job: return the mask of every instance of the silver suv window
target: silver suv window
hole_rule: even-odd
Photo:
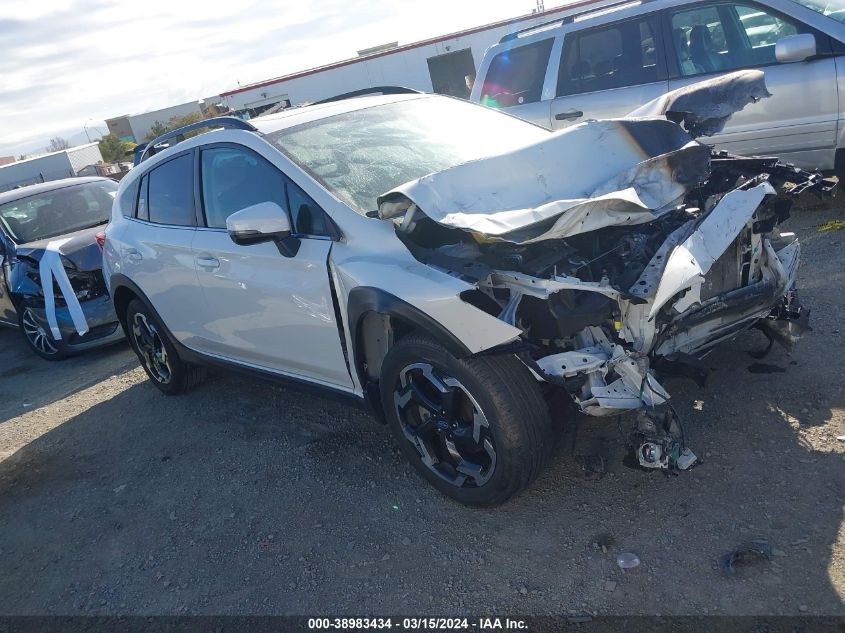
[[[815,11],[840,22],[845,24],[845,0],[795,0],[798,4]]]
[[[800,23],[752,5],[719,3],[711,5],[704,5],[672,13],[671,20],[674,50],[680,74],[684,76],[728,71],[776,63],[775,46],[778,39],[798,33],[802,30]]]
[[[498,54],[491,60],[481,92],[481,104],[493,107],[506,107],[536,102],[541,99],[544,81],[554,39],[550,38],[504,51]]]
[[[559,72],[557,96],[571,95],[656,82],[664,77],[656,36],[656,20],[651,16],[639,19],[627,21],[584,31],[567,34]]]

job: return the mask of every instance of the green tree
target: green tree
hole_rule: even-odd
[[[99,140],[99,149],[105,162],[110,163],[115,163],[127,160],[127,152],[133,148],[133,144],[123,141],[114,133],[110,133]]]
[[[148,132],[143,139],[146,141],[150,141],[159,136],[167,132],[169,129],[167,125],[157,120],[153,124]]]
[[[166,124],[160,121],[156,121],[150,129],[144,140],[150,141],[165,133],[206,119],[205,115],[199,112],[175,116],[170,118]],[[184,138],[189,138],[200,133],[199,129],[186,134]]]

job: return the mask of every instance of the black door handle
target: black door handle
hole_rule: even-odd
[[[555,120],[561,121],[579,118],[583,116],[583,112],[579,110],[570,110],[565,112],[559,113],[555,115]]]

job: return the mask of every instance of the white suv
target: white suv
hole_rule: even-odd
[[[771,160],[750,161],[711,153],[665,117],[588,123],[559,135],[493,110],[446,97],[417,94],[388,94],[335,100],[251,120],[217,119],[218,129],[178,142],[193,126],[150,143],[140,164],[121,182],[104,246],[104,268],[117,314],[150,379],[165,394],[177,394],[201,382],[207,364],[224,364],[313,387],[371,407],[389,423],[402,449],[422,475],[444,493],[464,503],[489,506],[503,501],[532,481],[554,446],[552,416],[564,410],[559,394],[589,415],[605,416],[647,407],[631,428],[631,443],[644,467],[685,468],[694,461],[651,361],[661,361],[664,371],[689,367],[692,357],[756,324],[780,339],[793,336],[801,311],[793,292],[799,249],[793,238],[778,235],[777,224],[788,215],[783,196],[773,195],[781,174],[806,186],[814,181]]]
[[[845,171],[845,114],[840,95],[845,75],[845,0],[638,0],[607,4],[599,2],[547,24],[513,33],[485,52],[470,100],[501,109],[551,129],[561,129],[583,120],[619,117],[668,92],[733,70],[758,68],[764,71],[771,96],[762,107],[737,112],[724,131],[711,140],[722,149],[745,155],[774,155],[808,169]]]

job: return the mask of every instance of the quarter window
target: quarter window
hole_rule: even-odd
[[[507,50],[495,56],[491,62],[482,88],[481,103],[493,107],[507,107],[536,102],[541,99],[544,81],[554,39],[547,39],[541,41]]]
[[[684,76],[733,70],[776,63],[775,48],[777,40],[802,31],[798,23],[775,15],[754,6],[735,4],[719,4],[699,7],[673,14],[671,20],[674,50],[680,74]]]
[[[145,202],[149,221],[162,224],[182,226],[193,226],[195,222],[195,216],[193,196],[193,161],[192,154],[188,153],[177,157],[151,170],[147,176],[148,182],[148,189]],[[141,200],[139,200],[139,218],[142,218]]]
[[[658,64],[658,55],[653,18],[629,21],[566,36],[559,74],[557,95],[561,96],[578,94],[655,82],[659,80],[662,74]]]

